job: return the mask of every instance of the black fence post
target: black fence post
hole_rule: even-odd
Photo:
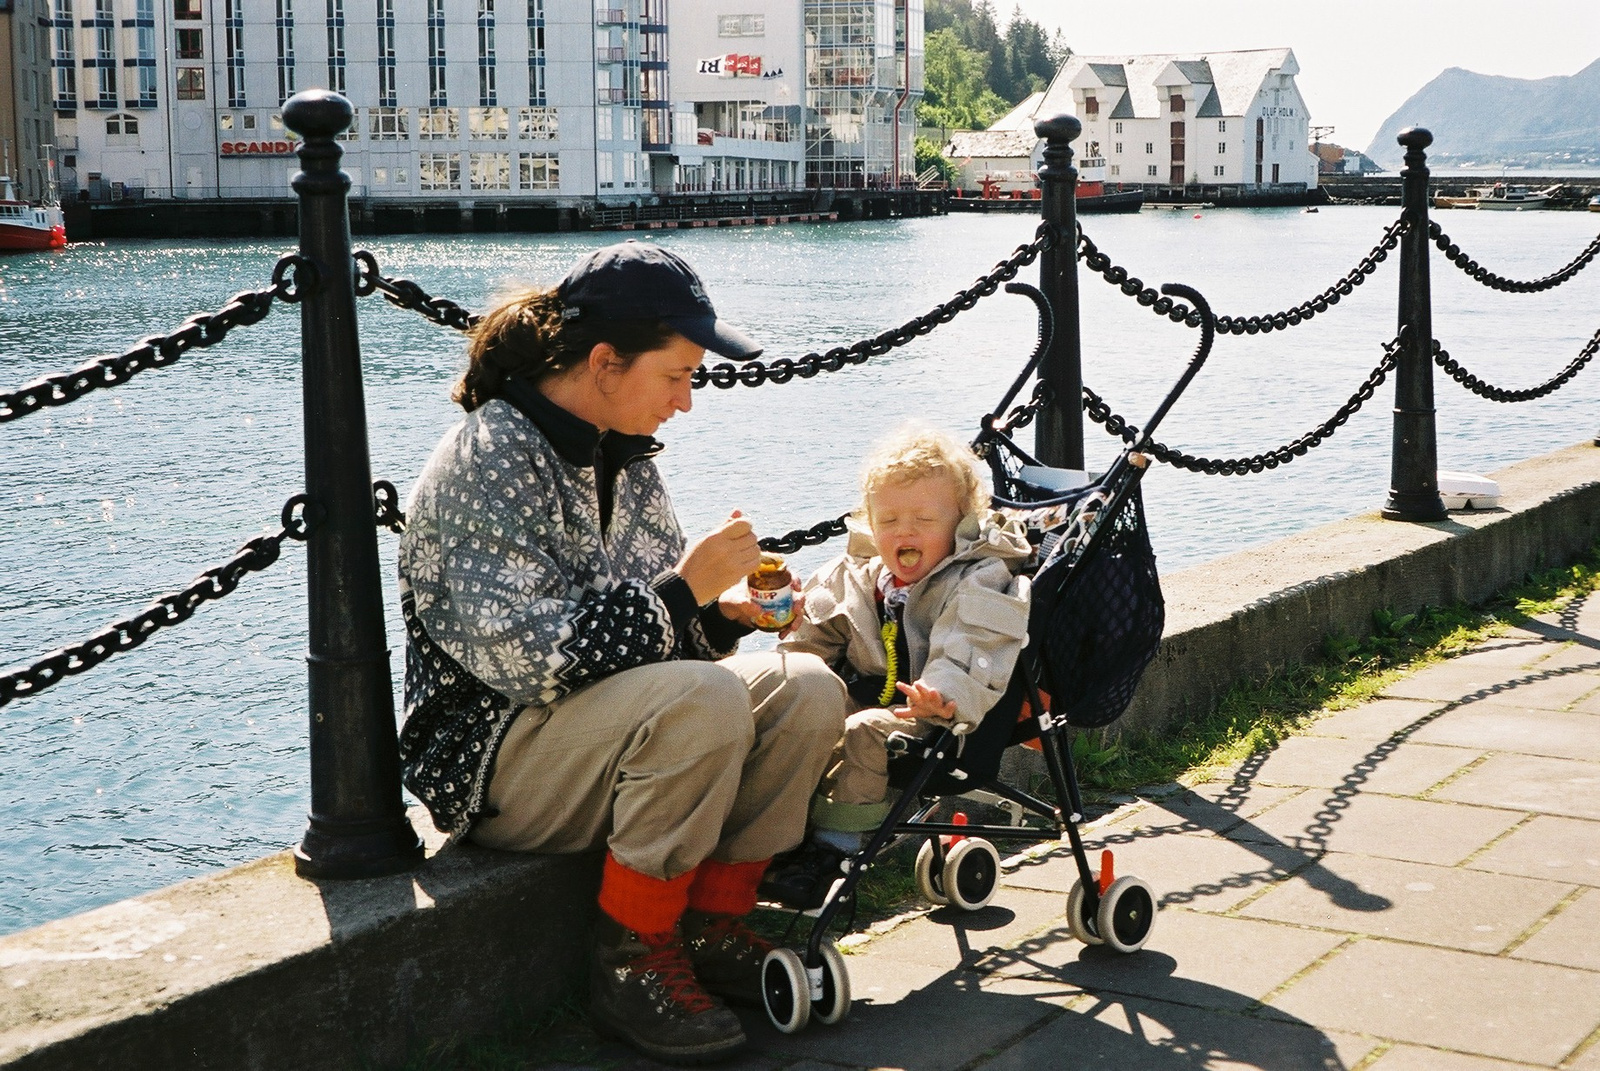
[[[1405,343],[1398,351],[1395,373],[1395,401],[1391,463],[1391,492],[1381,514],[1388,519],[1421,522],[1440,521],[1447,516],[1437,485],[1437,448],[1432,376],[1433,363],[1431,313],[1428,171],[1425,150],[1433,140],[1430,132],[1422,128],[1406,128],[1396,138],[1406,149],[1402,174],[1402,214],[1409,224],[1401,242],[1401,275],[1398,308],[1398,326],[1408,334]]]
[[[351,181],[339,166],[342,150],[334,138],[348,127],[354,113],[348,99],[324,89],[295,94],[283,108],[286,125],[305,139],[298,150],[302,168],[291,180],[299,199],[300,256],[315,270],[301,302],[306,491],[317,521],[307,544],[311,793],[310,825],[295,853],[297,873],[311,877],[344,878],[364,877],[404,870],[422,859],[422,846],[406,816],[400,790],[395,716],[384,616],[355,302],[354,277],[347,199]]]
[[[1082,373],[1077,266],[1076,179],[1071,143],[1081,134],[1081,123],[1076,117],[1063,114],[1035,122],[1035,133],[1046,141],[1041,170],[1043,220],[1055,234],[1055,242],[1040,255],[1040,288],[1052,310],[1054,329],[1051,344],[1041,362],[1040,376],[1049,386],[1052,398],[1039,413],[1034,450],[1044,465],[1077,469],[1085,468],[1082,417]]]

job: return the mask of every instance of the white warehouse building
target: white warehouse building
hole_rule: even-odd
[[[66,199],[272,199],[288,196],[288,179],[298,168],[294,138],[282,124],[282,102],[299,90],[325,87],[345,94],[356,108],[355,122],[342,139],[354,196],[373,201],[523,201],[550,204],[637,203],[675,192],[798,190],[818,183],[806,161],[806,145],[827,140],[816,127],[823,112],[807,99],[822,92],[807,70],[830,58],[816,43],[844,31],[860,46],[891,84],[863,86],[862,107],[879,110],[855,121],[894,131],[883,160],[866,159],[857,171],[890,174],[911,169],[910,112],[921,92],[921,0],[198,0],[45,0],[51,9],[52,69],[60,180]],[[882,115],[885,98],[899,106]]]
[[[1083,132],[1074,147],[1080,156],[1105,159],[1107,183],[1162,185],[1317,186],[1317,162],[1310,150],[1308,111],[1294,80],[1299,69],[1291,48],[1186,55],[1072,56],[1056,75],[1033,114],[1038,118],[1071,113],[1083,123]]]

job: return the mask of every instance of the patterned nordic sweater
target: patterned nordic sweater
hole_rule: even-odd
[[[673,569],[685,542],[653,459],[661,445],[652,439],[600,433],[524,387],[480,406],[444,436],[412,491],[399,555],[400,593],[407,634],[404,722],[399,739],[403,781],[444,832],[463,832],[482,812],[495,755],[514,717],[547,717],[546,706],[588,683],[638,665],[684,657],[715,659],[729,655],[744,631],[711,607],[697,607],[688,585]],[[612,492],[603,496],[596,472]]]

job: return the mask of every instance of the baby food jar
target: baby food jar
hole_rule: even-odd
[[[754,623],[759,630],[775,632],[789,625],[794,616],[794,593],[792,587],[792,575],[781,556],[763,552],[759,567],[746,578],[751,599],[757,604],[760,612]]]

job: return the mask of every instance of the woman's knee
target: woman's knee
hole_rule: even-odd
[[[719,744],[738,745],[747,751],[754,741],[754,726],[748,690],[738,675],[715,663],[684,660],[674,664],[680,669],[676,701],[672,703],[663,722],[672,725],[672,731],[695,733],[706,743],[708,749]]]
[[[786,653],[782,655],[785,681],[783,685],[791,712],[789,717],[798,723],[794,727],[838,736],[843,730],[849,706],[848,695],[842,680],[817,656],[806,653]]]

